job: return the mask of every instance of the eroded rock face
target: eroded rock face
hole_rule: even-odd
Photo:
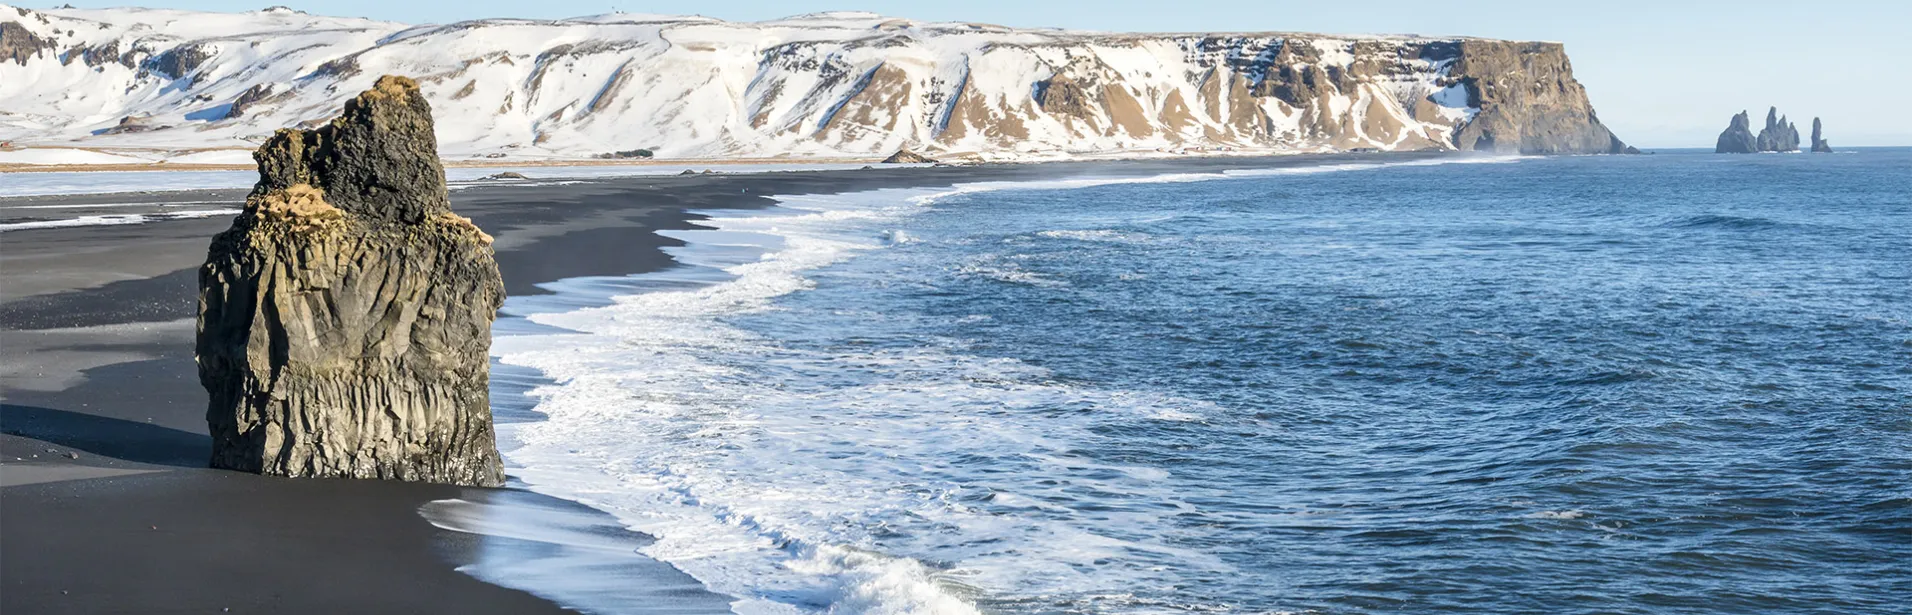
[[[1467,87],[1468,95],[1481,112],[1455,135],[1455,145],[1462,150],[1531,154],[1627,153],[1627,146],[1598,120],[1582,85],[1574,79],[1568,58],[1561,44],[1478,40],[1463,40],[1458,46],[1458,57],[1451,74]]]
[[[1796,126],[1784,117],[1777,114],[1776,106],[1769,109],[1765,126],[1756,137],[1756,144],[1759,151],[1766,152],[1796,152],[1799,148],[1800,139]]]
[[[1815,117],[1812,124],[1811,143],[1811,151],[1815,153],[1832,153],[1833,151],[1827,140],[1823,138],[1822,125],[1820,118]]]
[[[244,117],[248,110],[254,106],[269,101],[274,95],[274,88],[269,84],[260,84],[252,86],[245,91],[232,102],[226,114],[227,119]]]
[[[1716,153],[1756,153],[1758,149],[1756,137],[1750,129],[1750,117],[1748,112],[1742,111],[1731,119],[1729,126],[1719,137],[1716,144]]]
[[[201,381],[211,396],[207,417],[214,444],[211,466],[282,476],[375,478],[487,486],[504,482],[488,402],[488,352],[491,325],[504,294],[488,236],[450,209],[427,104],[411,79],[387,77],[345,105],[342,116],[313,131],[281,130],[254,154],[262,175],[232,228],[215,238],[200,274],[201,298],[197,351]]]
[[[1796,125],[1777,113],[1777,108],[1770,108],[1764,126],[1756,135],[1752,132],[1749,113],[1743,111],[1733,118],[1727,130],[1722,133],[1716,145],[1716,153],[1795,152],[1799,150],[1800,138]],[[1814,145],[1819,142],[1818,129],[1815,125]]]
[[[181,79],[189,76],[208,60],[213,54],[208,48],[199,45],[189,44],[170,49],[148,60],[145,64],[146,68],[172,79]]]
[[[1037,83],[1037,100],[1043,110],[1050,113],[1072,116],[1087,116],[1095,105],[1088,91],[1084,86],[1068,76],[1059,75]]]
[[[733,34],[715,37],[698,21],[591,24],[475,22],[402,36],[400,24],[368,25],[363,37],[334,37],[294,49],[280,44],[310,29],[342,27],[334,21],[281,12],[249,13],[234,31],[204,38],[193,17],[154,22],[140,11],[101,11],[82,17],[34,15],[0,36],[0,56],[33,65],[45,87],[26,88],[9,111],[36,118],[50,138],[84,141],[105,117],[145,114],[194,118],[134,142],[243,138],[249,125],[307,126],[309,104],[370,81],[366,66],[400,64],[443,66],[425,85],[442,118],[454,113],[462,122],[536,127],[528,136],[505,131],[459,131],[459,149],[505,158],[527,142],[558,148],[570,156],[621,155],[575,145],[597,142],[604,126],[627,126],[623,147],[643,146],[664,157],[882,156],[906,148],[944,159],[1013,160],[1089,155],[1197,154],[1228,151],[1475,150],[1537,154],[1626,152],[1595,114],[1561,44],[1418,36],[1356,37],[1292,33],[1136,34],[1014,29],[841,16],[795,23],[729,24]],[[675,40],[678,47],[758,60],[721,65],[712,76],[656,54],[632,38]],[[126,94],[100,105],[69,105],[59,83],[81,83]],[[480,73],[488,66],[518,66],[523,78],[491,79]],[[208,114],[214,101],[232,103],[223,123]],[[491,36],[496,28],[537,30],[530,36]],[[608,75],[569,69],[587,64],[613,70]],[[777,34],[793,26],[815,35],[794,38]],[[116,62],[137,70],[95,70]],[[276,77],[290,70],[302,76],[289,82]]]
[[[52,49],[55,44],[37,36],[19,24],[12,21],[0,22],[0,62],[15,62],[23,66],[27,64],[28,60],[39,56],[42,51]],[[21,16],[25,16],[27,12],[22,8]]]

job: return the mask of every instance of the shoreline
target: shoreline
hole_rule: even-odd
[[[884,155],[822,157],[636,158],[464,158],[439,160],[445,169],[569,168],[574,167],[686,167],[786,166],[798,169],[848,165],[884,165],[888,168],[935,166],[985,166],[1072,163],[1151,162],[1180,162],[1213,160],[1276,159],[1298,156],[1367,155],[1492,155],[1486,153],[1451,150],[1407,150],[1401,151],[1266,148],[1204,149],[1176,151],[1142,149],[1083,152],[1056,151],[1011,158],[984,158],[972,152],[941,152],[934,163],[887,163]],[[0,162],[0,173],[74,173],[200,171],[257,171],[256,164],[238,163],[168,162],[164,159],[148,162],[73,163]],[[26,146],[0,152],[39,150],[75,150],[109,154],[108,150],[82,147]],[[248,152],[252,150],[226,149],[217,151]]]
[[[197,267],[209,238],[230,223],[222,217],[8,232],[0,258],[0,332],[7,350],[0,354],[0,401],[5,401],[5,435],[0,435],[0,473],[6,480],[0,537],[40,557],[5,559],[3,610],[97,612],[139,603],[213,608],[270,604],[275,612],[328,612],[418,607],[426,596],[455,596],[429,608],[489,612],[558,612],[558,606],[527,593],[479,581],[478,555],[516,538],[444,530],[423,518],[421,508],[445,500],[482,501],[499,493],[420,484],[278,479],[204,469],[204,393],[198,385],[190,351]],[[497,184],[453,192],[454,208],[493,234],[509,296],[568,300],[549,291],[563,280],[662,271],[678,265],[665,249],[684,245],[658,231],[696,229],[700,210],[767,207],[779,196],[852,193],[888,188],[934,188],[964,183],[1130,177],[1271,167],[1416,160],[1439,155],[1362,154],[1294,157],[1067,163],[615,178],[539,185]],[[155,199],[242,199],[232,190],[144,196]],[[388,561],[407,575],[381,577],[352,562]],[[653,568],[649,578],[661,585],[682,586]],[[329,590],[336,582],[366,589],[347,595]],[[631,571],[649,558],[636,557],[611,567]],[[300,608],[289,609],[273,600],[294,600]],[[712,605],[708,594],[686,604]],[[523,512],[523,502],[500,504]],[[21,199],[0,199],[1,209]]]
[[[618,158],[542,160],[484,159],[445,159],[440,162],[446,168],[551,168],[600,166],[613,167],[719,167],[745,165],[817,165],[880,164],[883,157],[845,157],[841,158],[736,158],[710,159],[622,159]],[[146,162],[134,163],[70,164],[66,163],[0,163],[0,173],[57,173],[130,172],[205,171],[257,171],[256,164]]]
[[[531,316],[613,306],[632,295],[717,288],[737,280],[727,267],[754,262],[744,244],[713,236],[709,244],[690,238],[684,256],[693,256],[693,261],[642,275],[575,277],[544,285],[554,293],[532,298],[533,306],[521,300],[507,304],[500,318],[501,328],[523,328],[507,335],[534,337],[542,334],[587,335],[532,322]],[[1184,179],[1191,182],[1247,177],[1221,174],[1214,171],[1338,168],[1351,161],[1309,157],[1298,161],[1287,159],[1239,168],[1138,168],[1116,173],[1043,173],[988,176],[981,181],[956,181],[898,186],[870,186],[863,190],[777,193],[769,209],[783,208],[786,198],[825,194],[832,199],[902,189],[906,191],[895,198],[908,198],[912,193],[933,198],[962,192],[1045,188],[1044,184],[1059,183],[1062,190],[1138,180],[1145,181],[1177,175],[1201,175]],[[508,363],[512,354],[494,354],[493,375],[509,369],[519,379],[510,398],[493,395],[494,412],[500,417],[500,441],[514,485],[536,494],[574,502],[620,520],[633,513],[631,524],[644,517],[643,513],[613,508],[596,508],[594,490],[561,483],[544,484],[533,477],[567,476],[579,468],[527,467],[514,462],[506,438],[518,433],[518,425],[505,425],[506,405],[513,415],[533,418],[510,423],[527,424],[549,420],[537,408],[540,399],[517,395],[537,386],[563,386],[556,378],[567,379],[573,375],[553,376],[532,368]],[[618,599],[608,598],[602,586],[589,580],[567,580],[546,588],[561,605],[593,611],[617,612]],[[483,579],[536,592],[539,585],[505,576],[480,574]],[[760,215],[751,208],[726,208],[713,219]],[[1429,157],[1391,157],[1383,163],[1412,163]],[[761,601],[764,597],[742,592],[732,594],[740,601]],[[697,230],[723,235],[729,233],[722,224]],[[718,591],[730,591],[721,576],[710,580]],[[677,540],[665,550],[682,549],[683,536],[671,534]],[[521,525],[503,529],[507,533],[533,531]],[[810,211],[799,207],[785,211],[796,216]],[[710,571],[693,565],[689,569],[701,575]],[[646,543],[666,540],[661,537],[645,537]],[[763,212],[773,220],[782,212]],[[545,563],[562,566],[561,561]]]

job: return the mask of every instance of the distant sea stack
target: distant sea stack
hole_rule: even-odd
[[[1757,137],[1758,149],[1763,152],[1795,152],[1799,150],[1800,136],[1795,126],[1784,117],[1778,115],[1776,107],[1771,107],[1766,120],[1766,124]]]
[[[504,295],[489,236],[452,211],[436,146],[431,110],[414,81],[388,75],[344,105],[343,115],[314,130],[280,130],[254,153],[261,176],[232,228],[215,237],[201,272],[197,356],[201,381],[211,396],[207,416],[213,440],[212,467],[283,476],[374,478],[497,487],[504,481],[488,401],[488,353],[491,326]]]
[[[1744,111],[1733,117],[1728,128],[1720,135],[1716,145],[1716,153],[1795,152],[1799,150],[1800,137],[1795,125],[1778,113],[1776,107],[1770,108],[1764,127],[1756,136],[1751,130],[1749,113]]]
[[[164,20],[137,9],[19,9],[0,56],[27,65],[35,79],[7,88],[6,112],[33,119],[36,143],[92,146],[117,117],[150,116],[148,133],[115,135],[114,143],[172,148],[253,146],[252,137],[330,113],[338,92],[362,91],[380,74],[399,71],[432,76],[420,82],[440,122],[466,128],[445,132],[442,154],[460,159],[645,156],[638,146],[660,158],[795,157],[879,158],[904,149],[938,160],[1050,160],[1089,156],[1379,150],[1453,150],[1532,154],[1623,153],[1628,149],[1599,118],[1562,44],[1462,37],[1346,36],[1279,32],[1119,33],[1013,28],[978,23],[922,21],[856,12],[821,13],[765,22],[728,22],[704,17],[624,16],[553,21],[479,20],[435,27],[273,10],[211,16],[181,11]]]
[[[1716,153],[1755,153],[1759,151],[1757,140],[1750,128],[1750,117],[1748,112],[1742,111],[1731,119],[1729,126],[1719,137],[1716,146]]]
[[[1823,138],[1822,126],[1820,118],[1815,117],[1812,124],[1811,143],[1811,151],[1815,153],[1832,153],[1833,151],[1827,140]]]

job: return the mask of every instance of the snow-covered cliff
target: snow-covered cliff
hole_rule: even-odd
[[[828,13],[753,24],[706,18],[619,14],[556,21],[490,20],[423,26],[311,15],[283,9],[234,14],[142,9],[32,10],[0,5],[0,138],[17,144],[159,149],[250,148],[278,128],[313,125],[383,74],[409,75],[424,87],[437,117],[441,151],[448,158],[575,158],[645,148],[662,157],[872,156],[907,148],[941,156],[1014,159],[1200,151],[1475,149],[1531,153],[1600,153],[1624,148],[1597,120],[1559,45],[1459,38],[1343,37],[1301,34],[1111,34],[910,21],[863,13]]]

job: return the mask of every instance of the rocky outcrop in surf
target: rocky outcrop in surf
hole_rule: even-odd
[[[504,293],[488,235],[452,211],[437,151],[430,108],[413,80],[387,76],[346,104],[342,115],[317,130],[281,130],[255,152],[261,177],[231,229],[215,237],[200,273],[200,309],[197,354],[201,381],[211,396],[207,417],[213,440],[212,467],[284,476],[377,478],[493,487],[504,481],[488,403],[488,353],[491,325]]]
[[[1800,137],[1795,125],[1782,116],[1778,115],[1776,107],[1771,107],[1767,116],[1765,126],[1757,136],[1757,149],[1762,152],[1795,152],[1799,150]]]
[[[1820,118],[1815,117],[1812,124],[1811,143],[1811,151],[1815,153],[1832,153],[1833,151],[1827,140],[1823,138],[1822,125]]]
[[[1757,138],[1751,130],[1750,117],[1749,112],[1743,111],[1731,119],[1729,126],[1719,137],[1716,146],[1716,153],[1755,153],[1759,151]]]
[[[1734,116],[1727,130],[1722,133],[1716,145],[1716,153],[1799,152],[1800,137],[1796,126],[1786,118],[1778,114],[1776,107],[1771,107],[1764,126],[1756,136],[1751,130],[1749,113],[1744,111]],[[1815,121],[1814,143],[1816,147],[1819,142],[1817,118]]]

